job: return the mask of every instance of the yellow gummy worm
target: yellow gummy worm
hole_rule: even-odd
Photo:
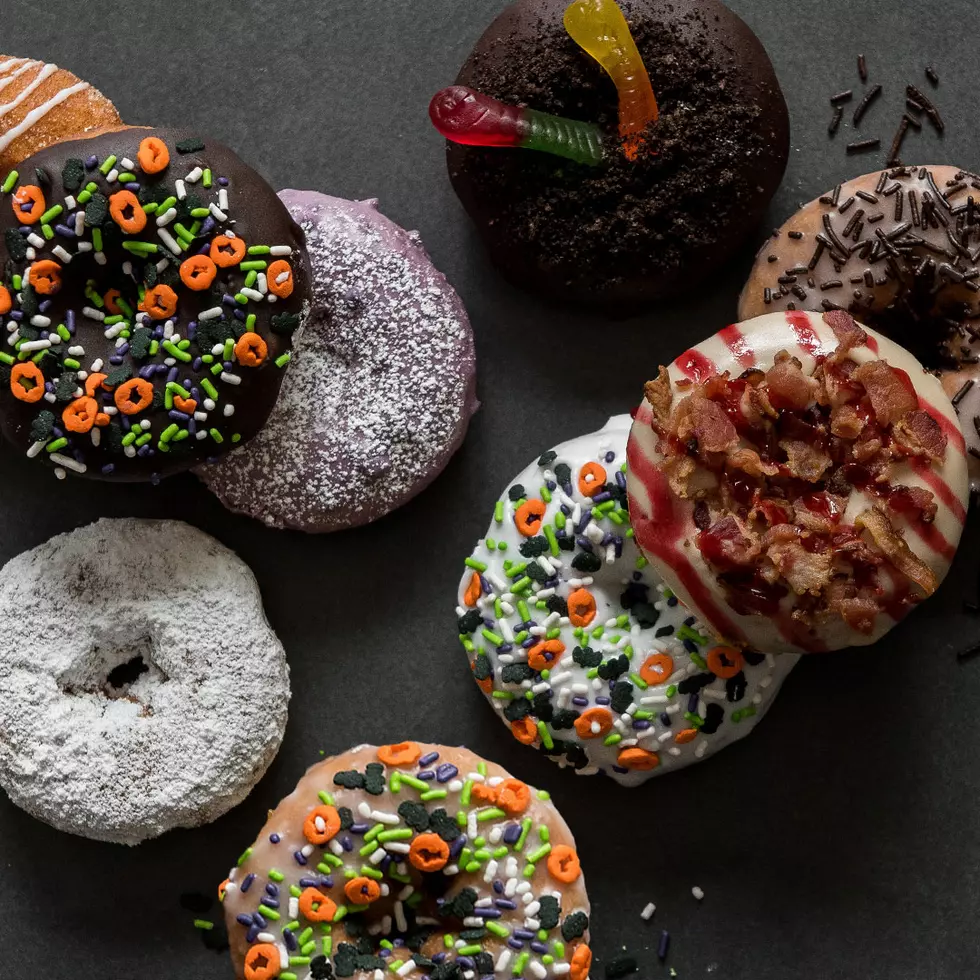
[[[659,110],[649,77],[622,11],[615,0],[575,0],[565,11],[564,24],[571,38],[600,64],[614,82],[619,95],[620,135],[626,137],[639,132],[658,119]]]

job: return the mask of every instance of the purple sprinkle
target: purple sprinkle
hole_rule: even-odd
[[[126,342],[117,348],[117,353],[121,356],[128,354],[130,345]]]
[[[647,730],[651,727],[651,723],[647,720],[634,720],[632,727],[636,730]]]
[[[459,770],[456,766],[450,763],[445,763],[447,764],[440,765],[437,770],[437,780],[441,783],[446,783],[458,774]]]
[[[397,947],[402,947],[406,944],[402,938],[397,938],[393,940],[393,945]]]
[[[627,768],[614,765],[610,768],[616,772],[625,774],[630,771]]]
[[[567,517],[571,515],[572,511],[571,507],[566,504],[562,503],[560,507],[563,514]]]
[[[544,944],[538,941],[533,941],[530,945],[531,950],[541,955],[544,955],[548,953],[548,947]]]
[[[418,761],[418,765],[421,767],[429,766],[438,759],[440,753],[433,751],[422,756]]]
[[[516,939],[512,937],[508,939],[508,945],[512,948],[516,950],[523,950],[523,943]]]
[[[237,319],[243,321],[247,319],[245,314],[243,310],[236,308],[233,312],[233,316]]]
[[[51,333],[47,330],[41,330],[39,339],[49,339]]]
[[[600,543],[601,547],[605,547],[612,543],[613,543],[614,538],[611,532],[607,532],[602,538]]]
[[[161,481],[161,477],[159,473],[153,472],[150,476],[150,481],[151,485],[155,487],[159,486]]]
[[[537,642],[537,637],[530,637],[522,642],[521,646],[526,649],[529,649],[534,646]]]
[[[668,728],[672,726],[671,717],[667,712],[662,712],[659,717],[661,724]]]
[[[223,304],[235,305],[236,303],[235,297],[227,293],[224,293],[222,299]]]
[[[170,383],[177,382],[179,375],[179,369],[175,366],[169,370],[167,378],[167,382]]]
[[[498,879],[494,879],[492,885],[494,892],[498,894],[502,894],[504,890],[504,886],[502,882]],[[499,902],[504,900],[496,900],[499,907]]]
[[[617,558],[621,558],[623,551],[623,538],[617,535],[614,541],[614,553]]]
[[[470,957],[466,956],[457,956],[457,962],[462,967],[469,970],[474,969],[475,965],[474,961]]]
[[[514,929],[513,934],[515,938],[527,941],[535,938],[535,933],[532,931],[524,929]]]
[[[150,455],[152,451],[149,444],[145,444],[137,450],[137,455],[144,458]]]
[[[196,357],[192,364],[192,369],[195,371],[200,371],[203,366],[203,361],[200,357]]]
[[[609,697],[603,696],[597,696],[595,699],[596,703],[602,705],[609,705],[611,702]]]
[[[113,354],[109,359],[109,363],[115,365],[123,364],[124,358],[117,354]]]
[[[452,844],[450,848],[450,859],[455,861],[465,846],[467,841],[467,837],[465,834],[461,834]]]
[[[666,930],[662,930],[659,941],[657,954],[659,959],[662,961],[666,958],[670,942],[670,933]]]
[[[269,908],[276,909],[280,908],[280,903],[277,899],[272,897],[266,894],[263,898],[263,904],[267,905]]]
[[[594,504],[600,504],[612,499],[612,495],[607,491],[603,491],[591,497]]]
[[[186,338],[192,341],[195,339],[198,325],[197,321],[192,320],[187,324],[186,333]]]
[[[514,844],[520,837],[523,828],[518,824],[511,823],[504,830],[502,838],[505,843],[510,844]]]
[[[205,220],[200,230],[199,234],[206,237],[215,229],[216,224],[212,216],[208,216]],[[209,245],[204,246],[209,249]]]
[[[697,712],[699,697],[698,693],[693,693],[689,696],[688,703],[688,711],[693,714]]]
[[[575,527],[574,530],[576,534],[581,534],[591,521],[592,517],[591,509],[583,511],[582,515],[578,523]]]
[[[73,334],[75,331],[75,315],[74,311],[69,309],[66,313],[65,321],[68,331]]]
[[[162,325],[158,325],[153,329],[152,338],[153,339],[161,340],[164,339],[164,329]]]
[[[85,167],[90,170],[96,167],[98,163],[98,159],[94,154],[85,159]]]
[[[23,225],[18,227],[22,235],[26,236],[31,234],[32,230],[31,226]]]
[[[76,237],[74,230],[66,225],[58,223],[54,226],[54,230],[63,237],[73,239]]]
[[[366,833],[370,828],[371,825],[367,823],[362,823],[353,823],[350,828],[350,831],[355,834],[362,835]]]
[[[382,948],[378,950],[377,954],[380,958],[385,959],[389,958],[391,955],[391,951],[386,948]]]
[[[578,706],[587,706],[589,703],[588,699],[580,696],[574,696],[572,699],[572,703]]]
[[[435,773],[431,770],[423,770],[416,774],[419,779],[426,781],[431,781],[435,779]]]
[[[555,481],[551,480],[546,480],[546,485],[549,490],[553,492],[557,489],[557,485]]]
[[[317,879],[306,877],[301,877],[298,883],[301,888],[317,887],[318,883]]]
[[[23,319],[23,315],[22,311],[16,310],[11,310],[8,314],[12,319],[19,322]]]
[[[627,483],[626,476],[621,470],[617,470],[615,474],[615,478],[617,483],[621,488],[625,488]]]
[[[265,885],[266,892],[274,898],[278,898],[279,894],[279,889],[277,885],[270,882]]]
[[[101,471],[104,475],[108,475],[114,472],[115,468],[115,464],[110,463],[103,466]]]
[[[246,936],[246,941],[251,944],[255,942],[262,929],[255,925],[249,926]]]
[[[329,876],[321,876],[319,880],[319,886],[328,889],[333,888],[334,884],[334,879]]]
[[[386,853],[384,857],[382,858],[379,866],[379,870],[383,873],[386,873],[389,867],[394,859],[390,853]]]
[[[502,914],[500,910],[498,909],[486,907],[478,907],[473,910],[473,914],[478,917],[495,919],[500,918]]]
[[[197,426],[196,421],[192,418],[190,418],[187,424],[187,430],[191,436],[195,436],[197,431]]]
[[[437,952],[432,958],[433,962],[437,964],[441,964],[445,959],[447,954],[444,952]]]
[[[294,953],[298,948],[298,942],[292,931],[287,928],[283,928],[282,933],[287,949]]]
[[[583,535],[579,535],[575,540],[577,545],[585,551],[592,553],[593,551],[593,546],[591,541]]]
[[[303,855],[301,851],[296,851],[293,856],[297,864],[305,867],[308,863],[307,858]]]
[[[139,369],[139,377],[143,379],[151,379],[155,373],[155,365],[147,365]]]
[[[141,185],[137,182],[130,182],[124,185],[126,189],[135,192],[139,192]]]
[[[219,176],[218,181],[219,185],[224,186],[229,186],[229,179],[224,176]]]
[[[342,845],[343,849],[347,852],[353,851],[353,843],[349,836],[345,836],[342,841]]]
[[[496,899],[495,904],[498,908],[506,910],[514,910],[518,907],[515,902],[509,899],[503,898],[505,899]],[[503,886],[501,882],[501,893],[503,890]]]
[[[482,575],[480,575],[481,590],[482,590],[484,594],[489,594],[492,590],[490,585],[487,579]]]
[[[254,923],[262,929],[267,928],[267,921],[258,911],[254,912],[252,917]]]
[[[129,416],[123,415],[120,420],[124,432],[129,433],[131,426],[131,422]]]
[[[608,451],[605,456],[605,463],[611,463],[615,460],[616,456],[615,452],[611,451]]]
[[[252,920],[251,916],[243,913],[239,913],[236,917],[236,921],[242,925],[248,927],[252,925]]]

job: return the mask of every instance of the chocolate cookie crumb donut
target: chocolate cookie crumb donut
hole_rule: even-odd
[[[214,820],[244,799],[276,755],[283,736],[290,693],[284,650],[266,620],[254,576],[236,555],[197,529],[177,521],[105,520],[57,537],[9,562],[0,573],[0,732],[0,784],[15,804],[57,829],[98,840],[134,845],[177,827],[195,827]]]
[[[632,419],[625,415],[611,418],[602,430],[571,440],[542,455],[511,482],[496,505],[493,522],[467,562],[458,592],[457,616],[460,638],[478,684],[514,737],[581,775],[602,772],[629,786],[705,759],[749,733],[764,715],[798,657],[740,651],[717,643],[701,622],[674,595],[635,546],[626,508],[626,445]]]
[[[124,129],[86,139],[60,143],[29,158],[21,170],[0,175],[0,371],[0,430],[20,451],[57,471],[108,480],[154,480],[229,450],[261,429],[275,402],[296,334],[310,305],[310,274],[302,234],[270,187],[226,146],[178,130]]]
[[[757,36],[719,0],[622,0],[621,5],[655,90],[661,116],[646,132],[648,150],[632,161],[616,151],[599,167],[583,166],[542,153],[448,144],[448,167],[453,186],[503,274],[545,298],[621,313],[704,282],[734,251],[761,218],[782,177],[788,157],[789,125],[787,108],[769,58]],[[615,87],[603,71],[569,36],[562,21],[569,0],[520,0],[506,8],[481,37],[460,72],[456,83],[512,104],[599,124],[609,135],[618,133],[618,101]]]
[[[369,977],[390,972],[400,977],[484,977],[495,974],[587,980],[592,957],[588,944],[590,907],[573,836],[546,793],[531,787],[464,748],[403,742],[378,748],[364,745],[313,766],[270,816],[254,844],[247,848],[221,887],[236,976],[245,980]]]
[[[776,310],[844,310],[908,349],[930,370],[940,371],[949,397],[962,393],[956,403],[971,456],[971,476],[980,479],[980,407],[974,387],[978,378],[980,302],[980,176],[953,166],[897,167],[865,175],[842,184],[803,207],[768,239],[760,251],[739,302],[739,319],[744,320]]]
[[[96,88],[64,69],[32,59],[0,55],[0,173],[4,173],[30,156],[55,143],[77,138],[88,132],[119,127],[123,124],[114,105]]]
[[[460,445],[476,407],[474,342],[469,320],[459,296],[431,262],[416,233],[406,232],[378,212],[376,201],[351,202],[308,191],[283,190],[280,197],[305,233],[313,270],[314,305],[302,338],[297,344],[286,385],[264,431],[246,447],[197,472],[227,507],[276,527],[321,533],[369,523],[406,503],[440,474]]]

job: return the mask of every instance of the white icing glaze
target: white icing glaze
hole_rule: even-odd
[[[787,620],[792,595],[783,599],[784,616],[773,618],[737,614],[728,604],[714,571],[707,565],[697,547],[692,501],[676,499],[654,475],[661,457],[656,448],[658,437],[651,427],[652,410],[645,400],[637,415],[629,442],[629,494],[638,543],[663,576],[668,585],[720,634],[763,651],[801,651],[811,648]],[[948,437],[944,463],[919,468],[908,461],[892,464],[891,483],[930,489],[935,495],[939,510],[930,529],[917,528],[902,516],[892,515],[892,522],[913,552],[931,568],[940,582],[945,577],[962,532],[968,498],[967,471],[964,442],[956,414],[938,379],[924,371],[920,363],[904,348],[868,329],[871,345],[850,350],[849,355],[858,364],[880,358],[909,374],[921,404],[940,423]],[[770,367],[777,352],[787,350],[802,362],[805,373],[813,372],[816,356],[831,354],[839,344],[835,334],[818,313],[772,313],[729,327],[682,355],[668,367],[675,400],[684,396],[677,382],[726,371],[736,377],[751,366]],[[819,625],[818,638],[828,650],[874,643],[896,624],[889,615],[878,614],[871,634],[857,633],[836,616]],[[842,520],[847,523],[874,503],[868,494],[854,490]],[[895,596],[896,584],[888,578],[883,583],[886,598]],[[668,544],[664,528],[677,527],[676,539]],[[691,585],[703,591],[695,602]]]
[[[2,118],[15,108],[22,103],[48,78],[58,71],[58,66],[51,64],[45,64],[38,73],[17,95],[11,102],[0,105],[0,118]]]
[[[101,840],[134,844],[179,826],[194,827],[215,819],[246,796],[277,753],[285,726],[289,696],[288,669],[282,647],[266,621],[255,579],[242,561],[216,541],[184,523],[164,521],[104,520],[50,540],[9,562],[0,573],[0,684],[0,782],[14,803],[58,829]],[[109,673],[139,655],[148,669],[129,684],[110,686]]]
[[[730,684],[705,668],[705,655],[715,645],[689,610],[674,601],[651,565],[645,565],[632,539],[626,536],[628,525],[595,516],[577,537],[613,533],[622,537],[622,557],[609,561],[602,546],[603,566],[591,575],[572,568],[571,561],[584,550],[558,551],[558,561],[556,593],[565,599],[578,587],[568,581],[581,579],[596,603],[596,615],[586,628],[590,636],[578,635],[569,618],[535,608],[535,592],[522,592],[535,624],[548,623],[566,649],[549,676],[505,682],[502,675],[508,664],[527,664],[528,652],[519,642],[496,645],[481,629],[509,640],[522,631],[522,618],[510,586],[521,578],[504,561],[525,562],[519,547],[529,540],[518,531],[514,519],[516,506],[507,493],[511,487],[522,485],[529,498],[544,499],[540,489],[549,479],[554,483],[554,467],[562,462],[571,468],[571,496],[556,488],[544,513],[541,533],[561,512],[562,503],[587,513],[592,501],[578,490],[578,474],[585,463],[600,462],[611,482],[625,461],[630,416],[612,417],[601,430],[566,442],[555,449],[556,459],[542,466],[536,460],[505,487],[500,499],[501,521],[494,520],[472,556],[487,567],[482,577],[490,588],[476,604],[485,622],[471,634],[470,660],[485,652],[492,667],[492,689],[484,691],[505,725],[511,726],[505,714],[509,702],[492,693],[522,695],[529,689],[552,692],[551,707],[581,711],[599,706],[597,699],[611,694],[609,681],[595,678],[595,670],[574,661],[574,648],[588,645],[605,663],[626,654],[630,658],[628,671],[615,682],[634,685],[625,712],[612,710],[612,733],[622,740],[608,746],[604,737],[581,737],[576,728],[545,725],[551,736],[583,750],[589,762],[578,773],[605,772],[621,783],[630,786],[701,760],[748,734],[762,717],[798,658],[791,654],[766,657],[754,665],[744,662],[740,679]],[[635,679],[651,655],[664,654],[673,659],[673,673],[644,689]],[[659,615],[653,626],[642,627],[635,612],[625,609],[622,598],[628,587],[646,596]],[[626,769],[618,764],[619,752],[634,745],[656,754],[660,764],[650,770]],[[457,615],[468,612],[466,593],[475,572],[467,566],[459,587]],[[710,733],[701,731],[684,714],[711,719]],[[683,690],[707,679],[709,683],[694,692]],[[634,711],[640,711],[641,728],[634,727]],[[563,755],[553,756],[563,766],[570,764]],[[535,582],[539,594],[547,590],[543,583]],[[601,636],[592,635],[602,625]]]

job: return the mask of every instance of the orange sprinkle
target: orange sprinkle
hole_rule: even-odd
[[[471,798],[475,799],[477,802],[490,805],[496,803],[497,795],[496,788],[483,784],[476,783],[472,786],[471,793]]]
[[[218,893],[219,902],[224,902],[226,895],[228,883],[229,884],[231,880],[226,878],[218,887],[217,893]]]
[[[369,904],[375,901],[380,897],[381,891],[379,884],[374,879],[362,876],[349,880],[345,886],[345,895],[352,904]]]
[[[409,861],[416,868],[425,872],[437,871],[445,867],[448,862],[450,850],[446,842],[437,833],[423,833],[416,836],[412,841],[409,853]]]
[[[85,380],[85,384],[84,388],[86,395],[93,396],[98,389],[106,379],[107,375],[103,373],[92,373]]]
[[[194,291],[201,291],[209,288],[217,275],[217,268],[214,262],[207,255],[192,255],[182,262],[179,271],[180,278],[184,285]]]
[[[511,722],[511,730],[512,734],[517,740],[523,744],[532,744],[538,736],[538,732],[536,724],[528,717]]]
[[[696,728],[690,728],[681,731],[676,734],[674,740],[678,744],[683,744],[691,742],[697,737],[698,731]]]
[[[248,367],[259,367],[268,357],[268,346],[265,340],[257,333],[249,331],[241,336],[236,343],[234,349],[236,358],[241,365]]]
[[[473,572],[466,590],[464,594],[464,604],[470,607],[475,607],[482,593],[482,588],[479,573]]]
[[[718,645],[708,651],[706,658],[708,669],[719,678],[728,679],[735,677],[744,667],[744,658],[741,652],[733,647],[722,645]]]
[[[261,943],[251,946],[248,950],[245,957],[244,976],[245,980],[274,980],[280,973],[280,954],[278,949],[275,945],[268,943]]]
[[[496,787],[496,805],[502,809],[510,816],[515,816],[525,811],[531,802],[531,795],[529,787],[521,781],[512,777],[506,779]]]
[[[96,417],[96,426],[101,427],[108,426],[111,422],[111,417],[107,414],[103,412],[99,412]]]
[[[476,681],[481,690],[486,694],[491,694],[493,690],[493,678],[488,676],[481,679],[475,678]],[[475,674],[476,665],[475,661],[471,663],[471,669]]]
[[[269,291],[280,298],[287,298],[292,294],[294,287],[292,268],[288,262],[280,259],[273,262],[269,265],[266,272]],[[287,277],[280,282],[276,281],[286,272]]]
[[[9,290],[0,283],[0,315],[8,313],[12,307],[12,299]]]
[[[115,315],[123,312],[117,301],[122,295],[119,289],[111,288],[103,295],[103,301],[109,313]]]
[[[141,141],[137,155],[138,162],[143,171],[148,174],[155,174],[161,172],[169,165],[170,159],[169,151],[163,140],[153,136],[148,136]]]
[[[620,767],[638,771],[648,771],[654,769],[661,763],[657,754],[635,746],[623,749],[618,753],[617,762]]]
[[[577,627],[584,627],[590,625],[596,614],[596,603],[594,598],[585,588],[579,588],[572,592],[568,597],[567,603],[570,622]]]
[[[316,887],[308,887],[299,896],[298,904],[300,913],[310,922],[332,922],[337,909],[336,903]]]
[[[575,721],[574,726],[581,739],[588,739],[604,737],[611,730],[613,721],[611,712],[605,708],[595,707],[583,711]],[[598,725],[598,731],[593,731],[593,724]]]
[[[34,262],[29,269],[28,278],[30,284],[38,294],[51,295],[58,292],[62,286],[61,275],[62,267],[57,261],[45,259]]]
[[[111,195],[109,199],[109,214],[125,234],[137,234],[143,231],[147,222],[147,216],[134,193],[128,190],[121,190]]]
[[[405,767],[412,766],[421,756],[421,747],[413,741],[404,741],[399,743],[379,747],[377,754],[380,761],[386,765],[397,767]]]
[[[528,650],[528,664],[534,671],[539,671],[553,668],[561,655],[566,649],[564,644],[559,639],[552,639],[539,642]]]
[[[582,943],[577,946],[571,958],[569,976],[570,980],[588,980],[590,970],[592,961],[592,952],[587,944]]]
[[[607,477],[606,470],[599,464],[595,462],[587,462],[580,470],[578,478],[578,489],[584,496],[591,497],[600,492],[605,485]]]
[[[209,254],[214,263],[220,267],[231,267],[240,263],[246,254],[246,243],[239,237],[230,238],[223,234],[215,237],[212,241]]]
[[[40,187],[33,185],[21,185],[14,194],[12,200],[12,208],[17,224],[35,224],[47,210],[44,195]],[[29,208],[23,209],[22,206],[30,204]]]
[[[655,653],[648,657],[639,669],[639,677],[650,686],[655,686],[663,683],[673,674],[674,666],[672,657],[664,653]]]
[[[341,824],[339,813],[335,807],[326,805],[314,807],[304,820],[303,831],[304,835],[310,843],[319,846],[324,845],[339,832]],[[322,830],[317,825],[318,817],[322,822],[324,826]]]
[[[154,390],[151,383],[141,378],[134,378],[125,382],[116,389],[114,395],[114,400],[117,407],[124,415],[135,415],[149,407],[153,401]]]
[[[145,292],[140,308],[147,312],[152,319],[159,320],[164,320],[170,317],[177,311],[177,296],[172,288],[164,284],[158,284]]]
[[[62,420],[69,431],[82,434],[90,431],[95,424],[99,411],[98,404],[93,397],[85,396],[76,399],[65,408],[62,415]]]
[[[40,400],[45,392],[45,378],[39,367],[31,361],[15,364],[11,370],[10,385],[12,394],[19,400],[29,403],[34,403]]]
[[[581,872],[580,862],[577,853],[571,846],[563,844],[556,844],[548,854],[547,865],[549,873],[556,879],[564,883],[572,883],[580,876]]]
[[[526,501],[517,509],[514,520],[518,530],[523,536],[532,537],[536,535],[540,528],[542,519],[546,511],[546,506],[543,501],[533,498]]]
[[[192,398],[185,398],[176,394],[173,397],[174,407],[179,411],[189,414],[193,414],[197,408],[197,401]]]

